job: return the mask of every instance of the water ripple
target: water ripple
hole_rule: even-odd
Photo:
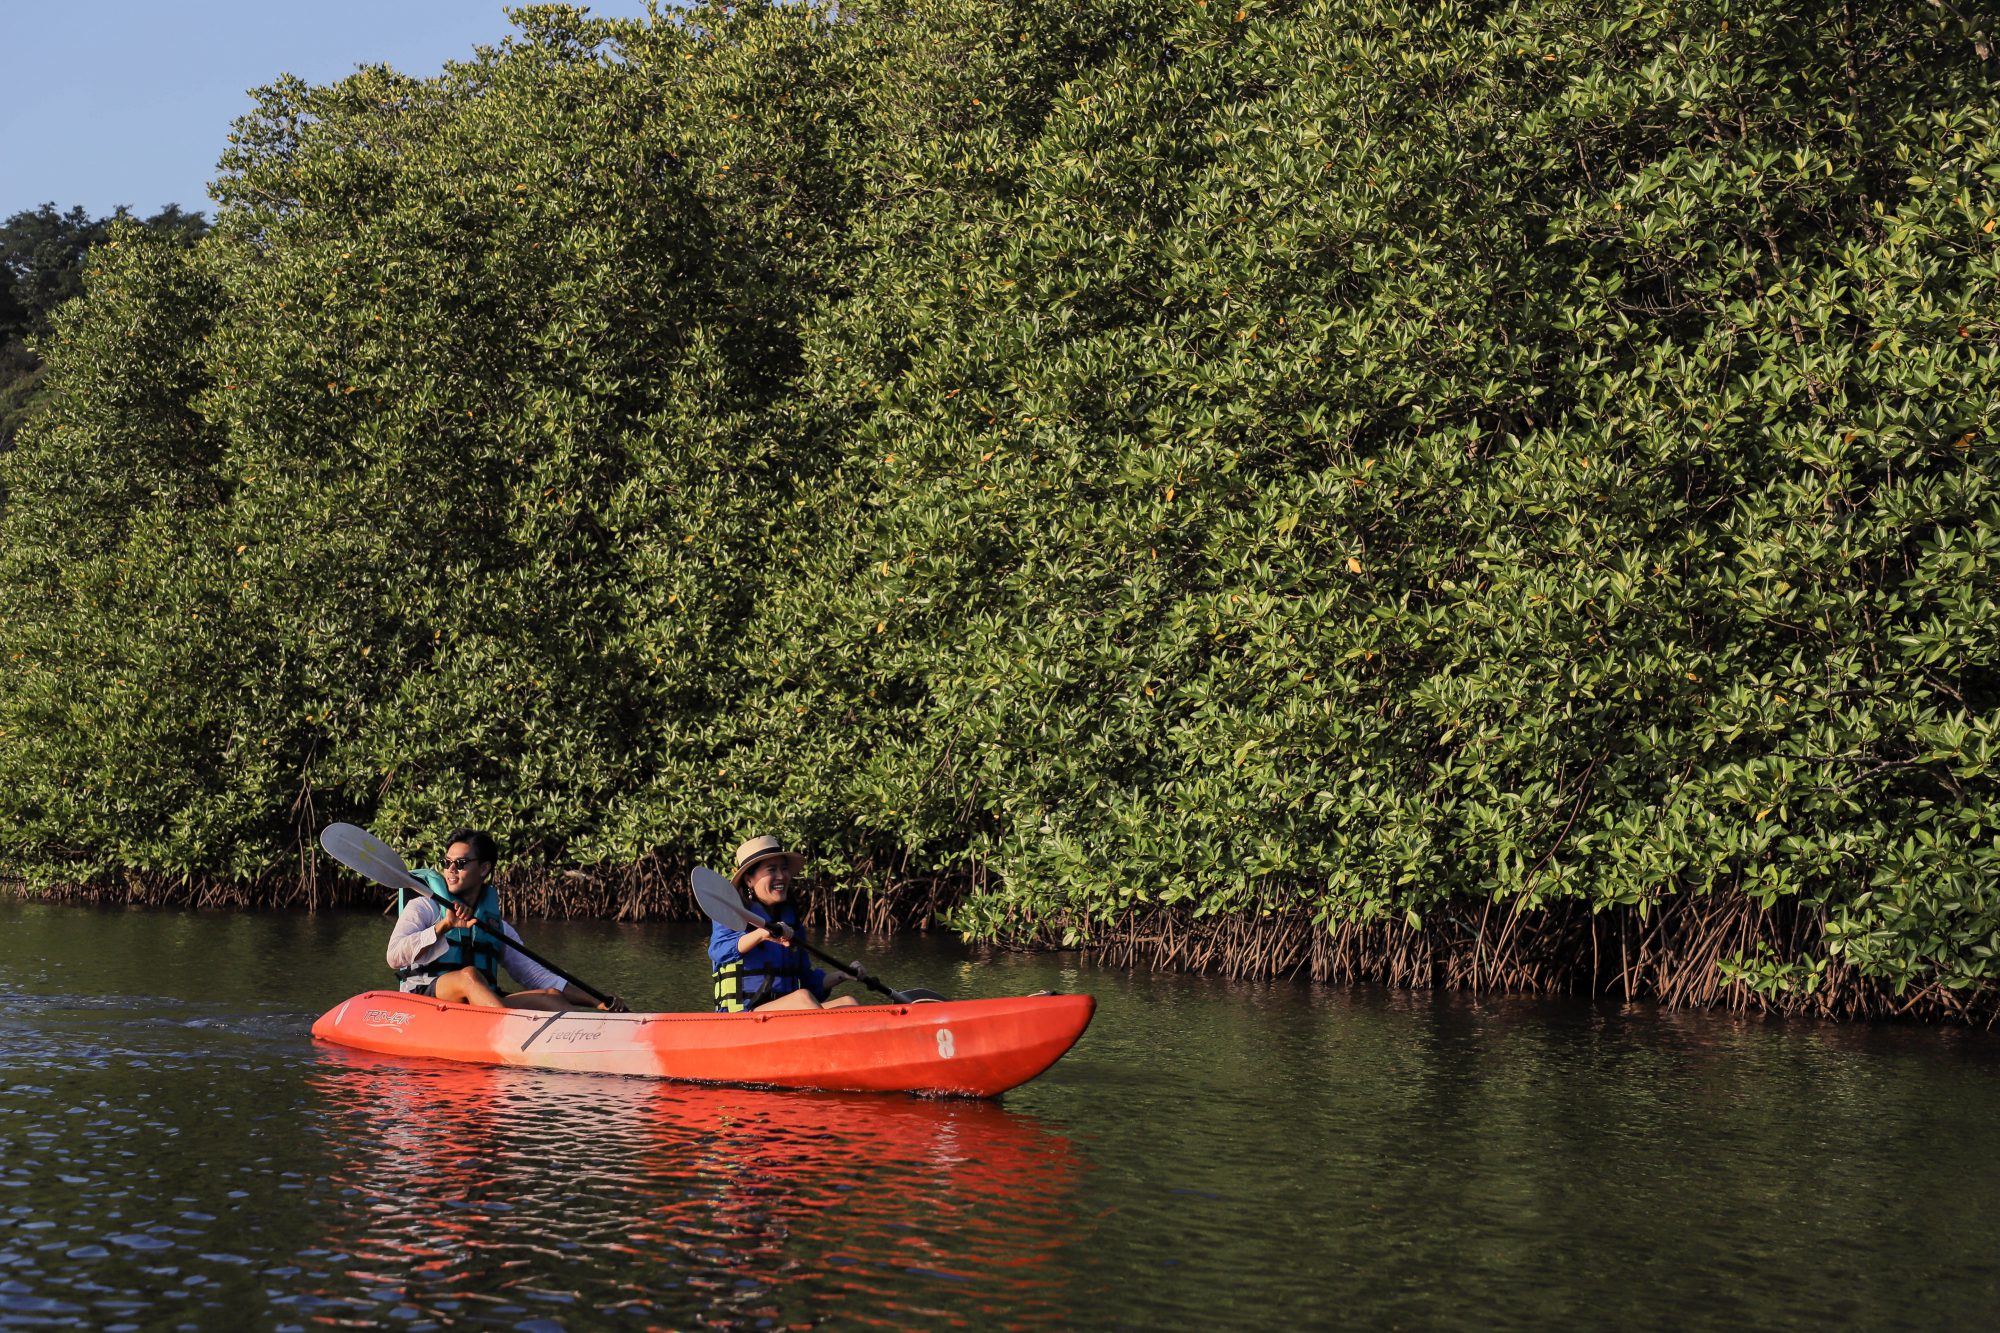
[[[301,1329],[320,1324],[430,1328],[1123,1327],[1312,1325],[1515,1328],[1841,1325],[1982,1328],[2000,1303],[2000,1268],[1984,1239],[2000,1226],[2000,1045],[1987,1034],[1777,1024],[1602,1006],[1407,996],[1090,971],[1058,957],[960,956],[934,941],[899,941],[872,952],[883,971],[974,994],[1084,988],[1100,994],[1100,1017],[1075,1053],[1002,1105],[736,1091],[380,1058],[314,1046],[305,1031],[318,1007],[379,980],[384,921],[371,918],[73,912],[0,907],[0,1327]],[[706,984],[698,929],[541,924],[536,947],[587,957],[600,984],[698,1006]]]
[[[932,1278],[957,1289],[952,1305],[1003,1302],[1022,1323],[1062,1323],[1047,1252],[1073,1216],[1066,1203],[1081,1165],[1066,1141],[1024,1116],[993,1105],[695,1088],[630,1080],[394,1061],[329,1052],[316,1082],[326,1114],[314,1127],[337,1157],[327,1181],[366,1202],[345,1216],[365,1224],[339,1234],[350,1278],[381,1285],[421,1309],[496,1296],[553,1305],[581,1304],[653,1319],[705,1311],[710,1322],[759,1321],[840,1308],[857,1292],[856,1271]],[[611,1293],[592,1275],[605,1270],[628,1274]]]

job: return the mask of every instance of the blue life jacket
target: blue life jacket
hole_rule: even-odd
[[[401,979],[437,977],[470,965],[495,989],[499,988],[498,971],[506,944],[496,885],[488,882],[474,910],[475,920],[473,927],[450,930],[443,937],[447,945],[445,952],[433,960],[396,972]],[[458,901],[449,893],[442,875],[433,870],[419,869],[412,873],[431,888],[433,899],[441,909],[445,900]]]
[[[747,953],[737,953],[736,944],[744,932],[731,931],[717,923],[713,928],[710,948],[711,960],[724,959],[713,968],[714,1002],[719,1012],[742,1012],[799,989],[809,989],[823,999],[824,975],[812,965],[804,949],[795,944],[788,948],[774,940],[765,940]],[[787,906],[776,919],[796,930],[799,923],[795,912]],[[766,915],[758,908],[757,915]]]

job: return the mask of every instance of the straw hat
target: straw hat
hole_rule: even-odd
[[[793,874],[800,874],[806,861],[802,854],[784,849],[779,838],[772,835],[762,835],[746,841],[737,848],[735,854],[735,868],[731,883],[741,889],[751,871],[758,865],[775,857],[781,857],[790,861]]]

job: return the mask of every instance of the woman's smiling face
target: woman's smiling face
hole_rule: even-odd
[[[755,900],[766,908],[774,908],[787,902],[794,877],[794,872],[790,859],[785,857],[775,857],[751,870],[746,882]]]

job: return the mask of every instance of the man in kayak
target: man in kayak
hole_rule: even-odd
[[[387,949],[387,962],[401,980],[401,989],[456,1003],[548,1011],[600,1009],[623,1013],[626,1007],[615,995],[600,1005],[556,974],[507,945],[520,940],[517,931],[501,918],[497,892],[491,878],[498,856],[493,838],[484,832],[461,827],[449,834],[443,872],[419,869],[413,873],[435,889],[449,892],[454,900],[448,910],[434,894],[419,895],[402,910]],[[502,966],[527,988],[504,995],[499,988],[498,970]]]
[[[804,950],[794,943],[800,920],[791,899],[792,885],[805,864],[803,855],[783,849],[778,837],[765,835],[748,840],[736,850],[733,880],[753,914],[772,924],[745,932],[714,923],[709,951],[713,971],[716,1009],[727,1013],[755,1009],[827,1008],[857,1005],[855,997],[828,998],[833,987],[866,976],[857,962],[845,972],[828,973],[812,966]]]

